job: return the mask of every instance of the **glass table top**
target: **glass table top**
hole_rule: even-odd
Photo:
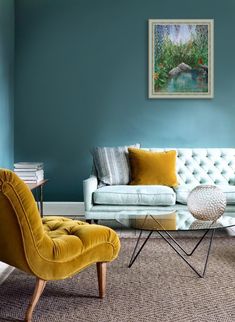
[[[136,229],[149,231],[153,230],[164,231],[164,230],[171,231],[190,231],[197,230],[218,229],[231,227],[235,227],[235,212],[231,211],[227,211],[219,218],[215,221],[206,221],[198,220],[187,210],[176,210],[174,211],[156,211],[150,212],[150,211],[137,214],[133,212],[120,212],[115,218],[119,223],[126,227]]]

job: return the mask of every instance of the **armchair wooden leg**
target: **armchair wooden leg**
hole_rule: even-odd
[[[106,289],[106,274],[107,266],[105,262],[98,262],[100,263],[96,263],[97,267],[98,284],[99,290],[99,296],[100,298],[104,298]]]
[[[27,309],[25,318],[25,322],[31,322],[32,320],[32,315],[35,307],[46,285],[46,281],[38,278],[36,278],[36,283],[35,287],[34,292],[29,305]]]

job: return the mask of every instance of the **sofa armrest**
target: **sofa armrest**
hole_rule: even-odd
[[[92,207],[93,205],[93,201],[92,196],[93,192],[97,190],[98,186],[98,181],[97,177],[94,175],[83,181],[83,187],[84,201],[85,211],[89,211]]]

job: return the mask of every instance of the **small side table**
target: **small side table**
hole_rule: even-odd
[[[35,199],[37,203],[40,206],[38,206],[40,213],[41,217],[43,217],[43,190],[44,186],[48,181],[48,179],[44,179],[36,183],[29,183],[27,184],[30,190],[33,191],[35,190],[36,194]],[[39,190],[39,195],[38,193]]]

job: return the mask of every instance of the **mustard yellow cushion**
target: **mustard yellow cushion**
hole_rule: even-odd
[[[155,152],[142,150],[133,148],[128,148],[131,171],[131,185],[164,185],[174,187],[178,185],[176,171],[176,151],[172,150],[164,152]]]

